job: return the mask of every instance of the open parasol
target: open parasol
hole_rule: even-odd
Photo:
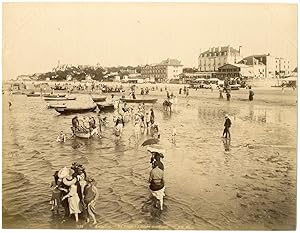
[[[147,150],[150,152],[155,152],[161,154],[165,154],[165,149],[159,145],[152,145],[148,147],[147,146]]]
[[[142,146],[146,146],[155,144],[159,143],[159,139],[153,138],[151,138],[146,140],[142,143],[141,147]]]

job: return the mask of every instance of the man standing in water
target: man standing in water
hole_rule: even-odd
[[[254,93],[252,89],[251,90],[251,86],[249,86],[249,101],[252,101],[253,99]]]
[[[231,127],[231,121],[228,116],[226,113],[225,118],[224,129],[223,134],[223,138],[225,134],[225,138],[231,138],[230,132],[229,128]]]

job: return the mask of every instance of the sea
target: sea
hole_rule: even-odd
[[[85,165],[87,175],[95,178],[100,198],[96,201],[97,224],[93,228],[102,229],[137,229],[222,230],[293,230],[296,226],[296,174],[297,122],[297,91],[286,89],[254,90],[254,101],[248,101],[248,90],[243,89],[232,92],[231,102],[220,98],[218,91],[204,90],[190,90],[189,96],[179,93],[175,85],[171,91],[176,95],[177,101],[171,113],[164,111],[162,104],[166,97],[166,90],[152,90],[147,97],[159,99],[155,104],[146,104],[146,109],[154,108],[155,120],[159,122],[161,138],[159,143],[166,151],[164,157],[166,193],[163,212],[153,205],[149,187],[148,179],[151,168],[150,153],[141,144],[150,137],[145,132],[136,143],[133,121],[126,121],[120,141],[116,142],[113,133],[113,120],[114,112],[100,113],[101,116],[107,116],[108,124],[103,130],[103,138],[82,139],[71,137],[71,120],[75,115],[61,115],[53,109],[47,109],[47,103],[40,97],[28,97],[24,95],[10,95],[8,91],[3,93],[2,176],[2,214],[3,228],[45,229],[78,228],[73,219],[66,224],[62,223],[64,212],[61,206],[58,214],[50,210],[51,191],[50,186],[54,172],[66,166],[70,167],[73,161]],[[222,138],[225,113],[229,115],[232,123],[230,140]],[[85,104],[90,97],[86,94],[73,94],[77,97],[76,104]],[[56,138],[62,130],[67,136],[67,140],[64,144],[56,142]],[[81,118],[88,116],[97,117],[97,113],[76,114]],[[175,144],[171,142],[173,126],[177,132]],[[106,94],[107,100],[111,100],[110,94]],[[8,101],[13,105],[9,110]],[[92,228],[83,224],[82,228]],[[137,104],[130,104],[135,109]]]

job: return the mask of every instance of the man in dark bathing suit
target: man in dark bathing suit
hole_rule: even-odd
[[[230,132],[229,128],[231,127],[231,121],[226,113],[225,117],[225,121],[224,126],[225,127],[223,132],[223,136],[224,138],[224,134],[226,139],[228,135],[228,138],[231,138]]]

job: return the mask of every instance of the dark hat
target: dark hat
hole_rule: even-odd
[[[59,171],[54,171],[56,172],[52,175],[56,177],[57,176],[58,178],[58,175]]]
[[[87,183],[91,183],[95,182],[94,178],[91,177],[87,177],[86,179]]]

